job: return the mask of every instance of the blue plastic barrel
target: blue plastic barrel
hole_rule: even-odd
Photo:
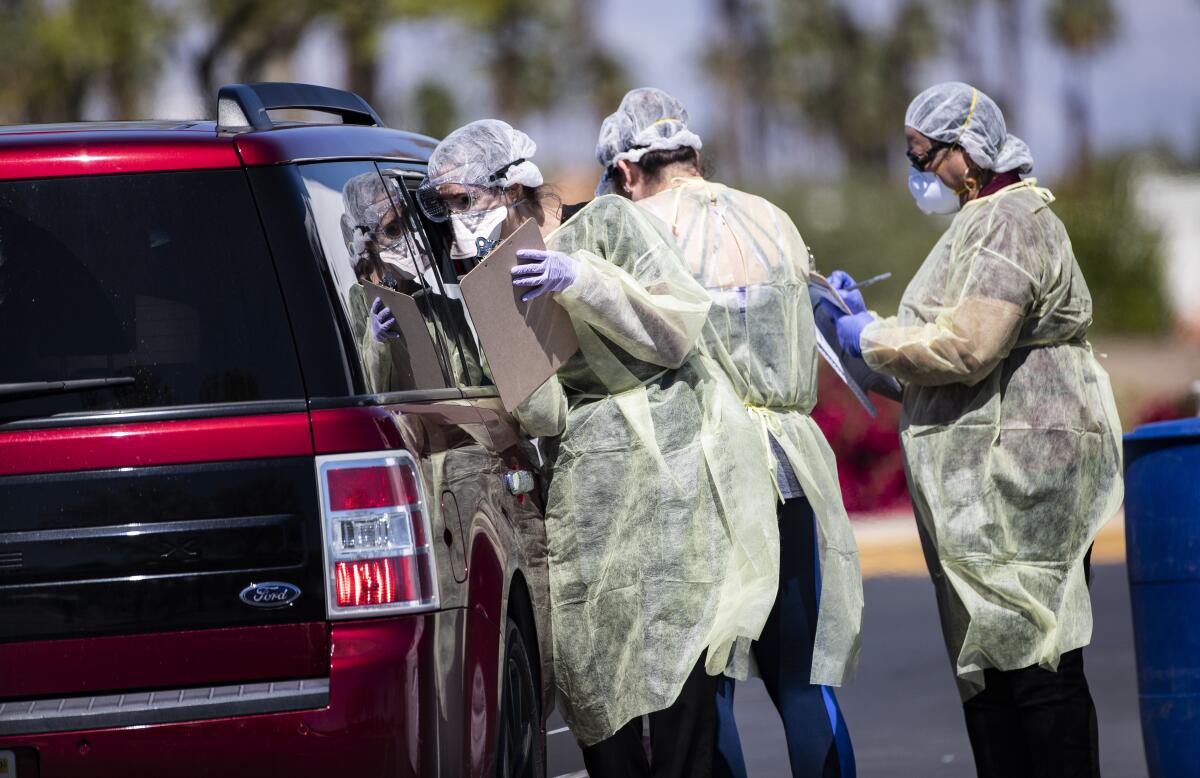
[[[1144,425],[1125,436],[1126,489],[1125,508],[1128,570],[1132,600],[1142,731],[1151,778],[1200,775],[1200,417]]]

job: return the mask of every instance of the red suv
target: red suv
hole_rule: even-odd
[[[465,267],[449,261],[444,227],[423,221],[411,198],[435,142],[423,136],[385,129],[370,106],[351,93],[293,83],[225,86],[218,97],[218,122],[51,125],[0,129],[0,777],[543,775],[550,664],[545,547],[537,450],[504,411],[489,380],[456,285]],[[412,308],[397,314],[403,335],[381,345],[368,326],[374,283],[394,291]],[[283,108],[340,115],[333,125],[279,121]]]

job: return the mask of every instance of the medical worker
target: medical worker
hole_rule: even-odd
[[[376,295],[369,304],[366,281],[414,295],[424,291],[419,277],[428,267],[421,254],[413,248],[412,240],[381,177],[375,171],[350,178],[342,189],[344,211],[341,223],[352,268],[359,282],[348,290],[347,305],[352,331],[361,356],[368,390],[378,394],[412,387],[401,385],[390,351],[384,341],[399,337],[399,333],[388,329],[394,322],[389,313],[387,327],[379,328],[378,312],[385,307]]]
[[[483,370],[477,353],[471,345],[461,345],[456,338],[447,334],[466,330],[466,317],[461,300],[445,296],[431,266],[430,255],[420,235],[411,231],[402,211],[408,207],[402,193],[389,191],[383,178],[374,171],[349,178],[342,191],[344,209],[341,224],[352,267],[359,282],[347,291],[347,308],[355,341],[358,345],[368,390],[376,394],[415,389],[409,371],[396,369],[396,359],[407,365],[408,356],[402,352],[404,342],[391,312],[377,295],[369,295],[364,283],[368,282],[402,292],[412,297],[425,318],[430,336],[446,350],[454,380],[474,385],[479,383]],[[428,298],[434,294],[442,297],[433,305]]]
[[[514,268],[513,283],[530,299],[547,293],[570,314],[581,348],[516,414],[531,435],[559,436],[546,509],[555,675],[561,711],[581,745],[590,776],[705,776],[711,774],[717,674],[743,660],[747,644],[761,632],[776,589],[778,539],[775,523],[759,520],[772,504],[765,451],[760,452],[759,435],[719,367],[694,349],[710,307],[709,295],[686,272],[674,244],[649,215],[620,196],[598,197],[560,226],[536,193],[543,184],[532,139],[501,121],[472,122],[447,136],[430,156],[428,179],[418,191],[418,200],[431,218],[449,220],[461,255],[502,238],[530,217],[542,226],[547,250],[521,252],[528,263]],[[641,716],[650,714],[651,761],[642,747]]]
[[[989,97],[965,83],[944,83],[924,91],[911,102],[905,117],[911,192],[923,213],[954,215],[950,225],[905,290],[898,315],[876,321],[855,292],[846,295],[855,313],[837,320],[837,332],[844,348],[860,352],[868,365],[905,383],[901,435],[910,490],[938,602],[945,639],[961,693],[978,775],[1068,778],[1099,775],[1096,714],[1083,669],[1082,647],[1089,643],[1093,624],[1084,562],[1097,531],[1118,509],[1123,496],[1120,426],[1109,381],[1085,338],[1092,319],[1092,300],[1063,225],[1052,209],[1053,195],[1028,176],[1034,163],[1028,146],[1008,132],[1001,111]],[[842,273],[837,282],[847,287],[854,281]]]
[[[688,127],[688,113],[676,99],[659,89],[633,89],[602,125],[596,152],[604,171],[598,193],[617,190],[665,223],[681,250],[688,272],[706,289],[712,304],[699,342],[730,379],[749,417],[753,419],[769,458],[772,521],[777,520],[781,542],[778,596],[762,634],[753,647],[755,661],[784,725],[792,772],[796,776],[853,776],[853,751],[832,690],[853,672],[858,652],[863,602],[857,548],[841,498],[833,452],[810,414],[817,398],[817,357],[813,313],[807,287],[810,254],[788,214],[763,199],[705,179],[700,170],[701,139]],[[726,676],[719,692],[717,775],[747,775],[733,713],[734,681]]]

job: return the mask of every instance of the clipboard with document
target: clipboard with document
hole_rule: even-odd
[[[368,298],[379,297],[391,312],[395,320],[394,330],[401,336],[387,341],[393,368],[390,390],[397,391],[420,389],[447,388],[447,382],[441,366],[441,361],[428,324],[416,299],[407,294],[366,281],[364,285]]]
[[[511,269],[522,262],[516,256],[517,250],[545,248],[538,226],[531,218],[499,244],[474,268],[460,280],[460,290],[477,333],[491,376],[497,387],[505,409],[511,412],[559,369],[580,348],[570,315],[547,294],[526,302],[520,297],[529,290],[512,287]]]
[[[836,317],[820,305],[823,299],[848,316],[851,311],[839,292],[824,276],[815,271],[810,271],[807,281],[815,321],[817,348],[819,354],[851,391],[870,416],[875,417],[878,411],[868,395],[868,391],[873,391],[885,397],[899,401],[903,390],[896,378],[873,371],[861,357],[854,357],[839,348],[836,333]]]

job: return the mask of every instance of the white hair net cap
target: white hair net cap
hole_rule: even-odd
[[[428,182],[434,186],[446,183],[454,183],[504,187],[520,184],[535,188],[545,183],[541,171],[532,160],[537,148],[536,143],[527,135],[501,120],[486,119],[472,122],[450,133],[436,147],[430,157],[428,167]]]
[[[1021,174],[1031,173],[1033,166],[1033,160],[1029,147],[1019,138],[1008,133],[1002,111],[992,99],[974,87],[962,82],[947,82],[925,89],[910,103],[905,116],[905,124],[933,140],[948,143],[958,143],[981,168],[998,172],[1016,171]]]
[[[595,156],[605,170],[596,191],[597,196],[613,192],[609,170],[619,159],[637,163],[647,152],[660,150],[668,151],[686,147],[699,151],[702,147],[702,139],[688,128],[688,113],[681,103],[665,91],[654,88],[638,88],[630,91],[624,96],[617,111],[606,118],[601,125]]]

